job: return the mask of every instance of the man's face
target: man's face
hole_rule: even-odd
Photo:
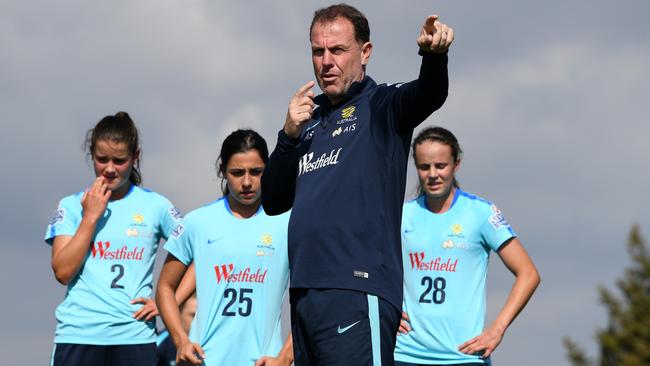
[[[353,82],[362,80],[365,74],[364,67],[368,62],[373,45],[369,42],[362,44],[355,39],[355,33],[353,25],[348,19],[338,17],[332,21],[326,21],[315,23],[312,29],[311,34],[312,61],[315,75],[320,87],[334,105],[339,102],[350,87]]]

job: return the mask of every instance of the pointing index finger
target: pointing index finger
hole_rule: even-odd
[[[427,30],[432,30],[434,27],[434,25],[438,18],[438,15],[434,14],[432,14],[427,17],[425,21],[424,28]]]
[[[311,80],[299,88],[295,95],[293,96],[299,97],[305,95],[305,93],[309,90],[314,87],[315,83],[313,80]]]

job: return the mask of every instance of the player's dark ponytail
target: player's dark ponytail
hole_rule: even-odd
[[[85,142],[85,148],[92,159],[94,154],[98,141],[109,141],[115,143],[125,143],[131,157],[136,157],[129,178],[130,182],[135,185],[139,186],[143,180],[139,169],[140,165],[139,152],[140,148],[139,141],[139,133],[131,117],[125,112],[119,112],[114,115],[110,115],[103,118],[91,129],[87,132]]]
[[[256,132],[250,129],[238,129],[230,134],[224,141],[221,148],[220,155],[215,164],[218,175],[222,180],[221,185],[222,191],[225,197],[229,194],[229,191],[225,180],[227,164],[232,156],[237,153],[243,153],[252,150],[256,150],[263,161],[266,164],[268,160],[268,149],[264,138]]]

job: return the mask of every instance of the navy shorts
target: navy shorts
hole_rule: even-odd
[[[410,363],[395,361],[395,366],[482,366],[491,365],[491,363],[473,363],[475,362],[470,363],[450,364],[441,365],[433,364],[428,365],[422,364],[418,364]]]
[[[90,365],[109,366],[156,366],[156,343],[129,345],[96,345],[74,344],[59,343],[54,346],[51,365],[56,366],[86,366]]]
[[[388,302],[376,296],[357,291],[338,289],[290,289],[290,295],[294,361],[296,366],[354,365],[359,366],[394,366],[393,354],[401,313]]]

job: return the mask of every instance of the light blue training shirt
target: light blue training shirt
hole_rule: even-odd
[[[181,220],[181,214],[164,196],[133,185],[126,196],[121,199],[109,202],[103,216],[96,225],[96,230],[83,263],[78,273],[68,285],[64,300],[56,309],[57,324],[54,343],[63,343],[102,345],[120,345],[152,343],[156,341],[155,323],[140,321],[133,318],[133,313],[141,308],[143,304],[130,304],[131,300],[141,297],[150,298],[153,292],[152,275],[155,256],[160,239],[168,237]],[[81,192],[62,199],[49,223],[44,239],[51,246],[56,236],[73,236],[82,220]]]
[[[206,354],[205,365],[253,365],[256,360],[266,355],[275,357],[282,347],[280,319],[282,301],[288,284],[287,230],[289,213],[276,216],[267,216],[261,207],[254,216],[244,219],[233,216],[226,197],[188,213],[163,247],[184,264],[195,263],[196,276],[197,312],[190,331],[190,340],[200,345]]]
[[[451,209],[441,214],[432,213],[426,206],[426,197],[422,195],[404,205],[402,224],[402,241],[404,276],[404,297],[403,310],[409,315],[412,332],[398,335],[395,353],[395,361],[422,364],[448,364],[478,362],[489,362],[476,355],[466,355],[458,351],[459,345],[482,333],[486,311],[485,286],[490,251],[497,251],[503,244],[516,235],[497,207],[484,199],[457,189]]]

